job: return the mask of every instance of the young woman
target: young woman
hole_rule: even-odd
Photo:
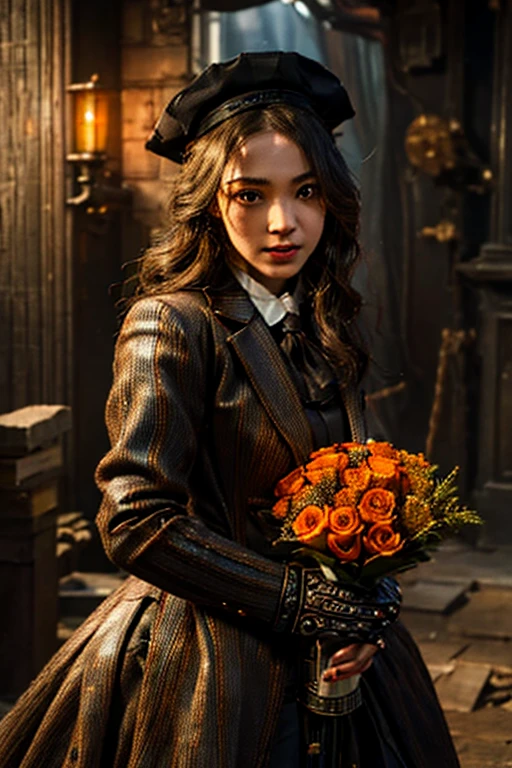
[[[42,672],[0,727],[0,767],[21,768],[64,766],[123,768],[282,768],[320,764],[328,768],[455,768],[458,763],[428,674],[408,633],[395,619],[400,597],[395,584],[386,579],[362,603],[357,595],[325,581],[320,572],[277,559],[260,513],[271,506],[275,483],[306,459],[311,450],[340,440],[365,440],[358,385],[366,357],[349,333],[360,302],[349,281],[358,253],[359,202],[356,188],[331,136],[334,128],[354,114],[347,95],[336,77],[319,65],[294,53],[244,54],[227,63],[211,66],[168,105],[147,148],[182,164],[175,183],[168,230],[142,260],[139,295],[125,318],[117,344],[113,384],[105,414],[113,448],[98,466],[97,479],[104,496],[97,523],[108,555],[132,576],[84,624]],[[339,717],[310,716],[297,701],[304,647],[326,628],[340,637],[325,678],[334,681],[363,673],[359,706]],[[326,742],[315,743],[319,722],[326,720]]]

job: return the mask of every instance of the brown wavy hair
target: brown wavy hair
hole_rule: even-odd
[[[287,105],[280,104],[265,108],[247,111],[227,120],[189,146],[185,159],[175,178],[168,211],[169,225],[145,253],[140,263],[138,296],[213,285],[228,252],[228,240],[221,219],[208,213],[215,198],[227,160],[253,135],[266,130],[273,130],[294,141],[304,152],[316,176],[326,209],[325,225],[320,242],[301,271],[319,342],[343,383],[360,379],[368,357],[352,324],[361,307],[361,296],[349,283],[360,254],[359,234],[360,202],[358,190],[349,170],[332,137],[315,116]]]

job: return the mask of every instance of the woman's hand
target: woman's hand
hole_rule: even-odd
[[[327,682],[335,682],[346,679],[366,671],[371,665],[373,661],[373,657],[378,649],[378,645],[368,644],[351,644],[334,653],[330,661],[331,665],[324,673],[323,680]]]

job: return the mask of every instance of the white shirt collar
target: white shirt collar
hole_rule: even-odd
[[[288,313],[299,315],[298,301],[300,293],[299,283],[293,295],[288,292],[286,292],[280,296],[276,296],[264,286],[238,267],[232,266],[231,268],[236,278],[242,287],[248,294],[251,300],[263,317],[268,326],[273,326],[280,322],[285,316]]]

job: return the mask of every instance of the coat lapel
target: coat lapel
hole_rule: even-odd
[[[303,464],[313,448],[311,430],[297,391],[278,348],[266,324],[243,289],[229,271],[221,289],[205,289],[205,293],[214,314],[219,318],[235,324],[227,340],[241,361],[255,390],[273,423],[288,444],[298,465]],[[351,440],[363,443],[367,440],[366,427],[361,404],[359,388],[350,385],[342,389],[341,393],[351,429]]]
[[[278,348],[264,320],[257,314],[249,324],[227,339],[244,366],[253,386],[272,421],[289,445],[298,465],[303,464],[313,449],[311,430],[296,389],[290,377]]]
[[[241,287],[232,283],[227,291],[225,286],[221,293],[205,290],[212,310],[219,320],[227,320],[231,331],[227,340],[244,367],[254,389],[271,420],[290,448],[297,465],[303,464],[313,449],[311,430],[294,383],[291,379],[281,354],[265,322]]]

